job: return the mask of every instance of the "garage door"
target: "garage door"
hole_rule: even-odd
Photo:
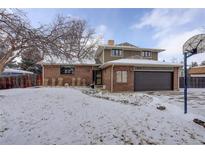
[[[173,88],[173,73],[171,72],[140,72],[136,71],[134,75],[134,90],[137,91],[145,91],[162,90],[172,90]]]

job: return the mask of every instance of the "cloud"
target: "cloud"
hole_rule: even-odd
[[[96,28],[96,32],[103,35],[105,34],[107,30],[107,26],[102,24],[102,25],[97,26]]]
[[[113,39],[113,33],[110,31],[109,30],[107,26],[103,24],[99,25],[96,27],[96,32],[99,38],[101,38],[101,43],[107,43],[105,42],[109,39]]]
[[[145,26],[149,26],[159,28],[168,28],[171,26],[176,25],[182,25],[191,21],[193,17],[194,17],[199,14],[198,13],[199,11],[195,9],[155,9],[150,13],[144,14],[146,15],[142,17],[139,23],[135,24],[136,29],[137,28],[141,28]]]
[[[96,38],[97,37],[99,41],[100,39],[100,43],[103,43],[101,44],[105,43],[105,36],[107,32],[107,26],[102,24],[100,26],[99,24],[96,28],[96,32],[97,34]]]
[[[182,47],[185,41],[194,35],[204,32],[203,26],[205,26],[205,22],[204,20],[205,14],[205,10],[203,9],[153,9],[152,11],[144,15],[137,23],[132,26],[135,29],[139,30],[145,28],[149,28],[155,33],[152,37],[153,41],[157,43],[155,47],[159,48],[163,48],[167,50],[166,51],[161,53],[160,55],[160,59],[163,60],[170,61],[174,58],[177,58],[179,62],[180,61],[183,60],[182,49]],[[205,60],[205,56],[204,54],[204,58],[197,58],[194,60]]]
[[[163,48],[167,50],[161,53],[160,54],[160,59],[163,60],[167,59],[166,60],[170,61],[174,58],[176,58],[178,62],[182,60],[183,60],[182,47],[185,42],[191,37],[202,32],[201,31],[200,29],[193,29],[195,30],[184,32],[183,32],[176,34],[171,34],[164,38],[159,40],[156,46],[158,48]]]

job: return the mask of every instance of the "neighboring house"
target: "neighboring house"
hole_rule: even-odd
[[[192,77],[205,77],[205,66],[203,65],[201,66],[196,66],[189,69],[189,75]]]
[[[129,43],[114,44],[114,40],[109,40],[107,45],[99,45],[95,57],[95,62],[89,63],[68,64],[56,63],[42,63],[43,67],[43,80],[49,81],[45,84],[51,85],[54,81],[57,85],[58,78],[59,79],[63,80],[63,84],[75,85],[79,85],[79,81],[87,85],[93,84],[98,85],[102,85],[106,89],[112,92],[127,91],[135,91],[158,90],[179,90],[179,68],[183,65],[178,64],[162,62],[158,61],[158,53],[164,51],[163,49],[140,48]],[[57,79],[56,81],[53,79]]]
[[[33,74],[33,72],[26,71],[17,69],[12,69],[6,68],[0,75],[0,77],[15,76],[24,75],[29,74]]]

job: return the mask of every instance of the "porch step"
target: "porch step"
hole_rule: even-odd
[[[94,87],[96,88],[103,89],[103,85],[95,85]]]

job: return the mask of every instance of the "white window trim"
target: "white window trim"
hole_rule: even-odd
[[[127,71],[122,71],[122,75],[121,73],[122,77],[121,75],[122,81],[122,83],[127,83]]]
[[[126,71],[116,71],[116,82],[119,83],[127,83],[128,79],[128,72]]]
[[[111,53],[111,57],[123,57],[123,53],[124,53],[122,49],[111,49]],[[117,50],[121,51],[121,55],[114,55],[112,54],[113,52],[112,53],[113,50]]]
[[[152,52],[150,51],[142,51],[142,56],[145,57],[152,57]]]

